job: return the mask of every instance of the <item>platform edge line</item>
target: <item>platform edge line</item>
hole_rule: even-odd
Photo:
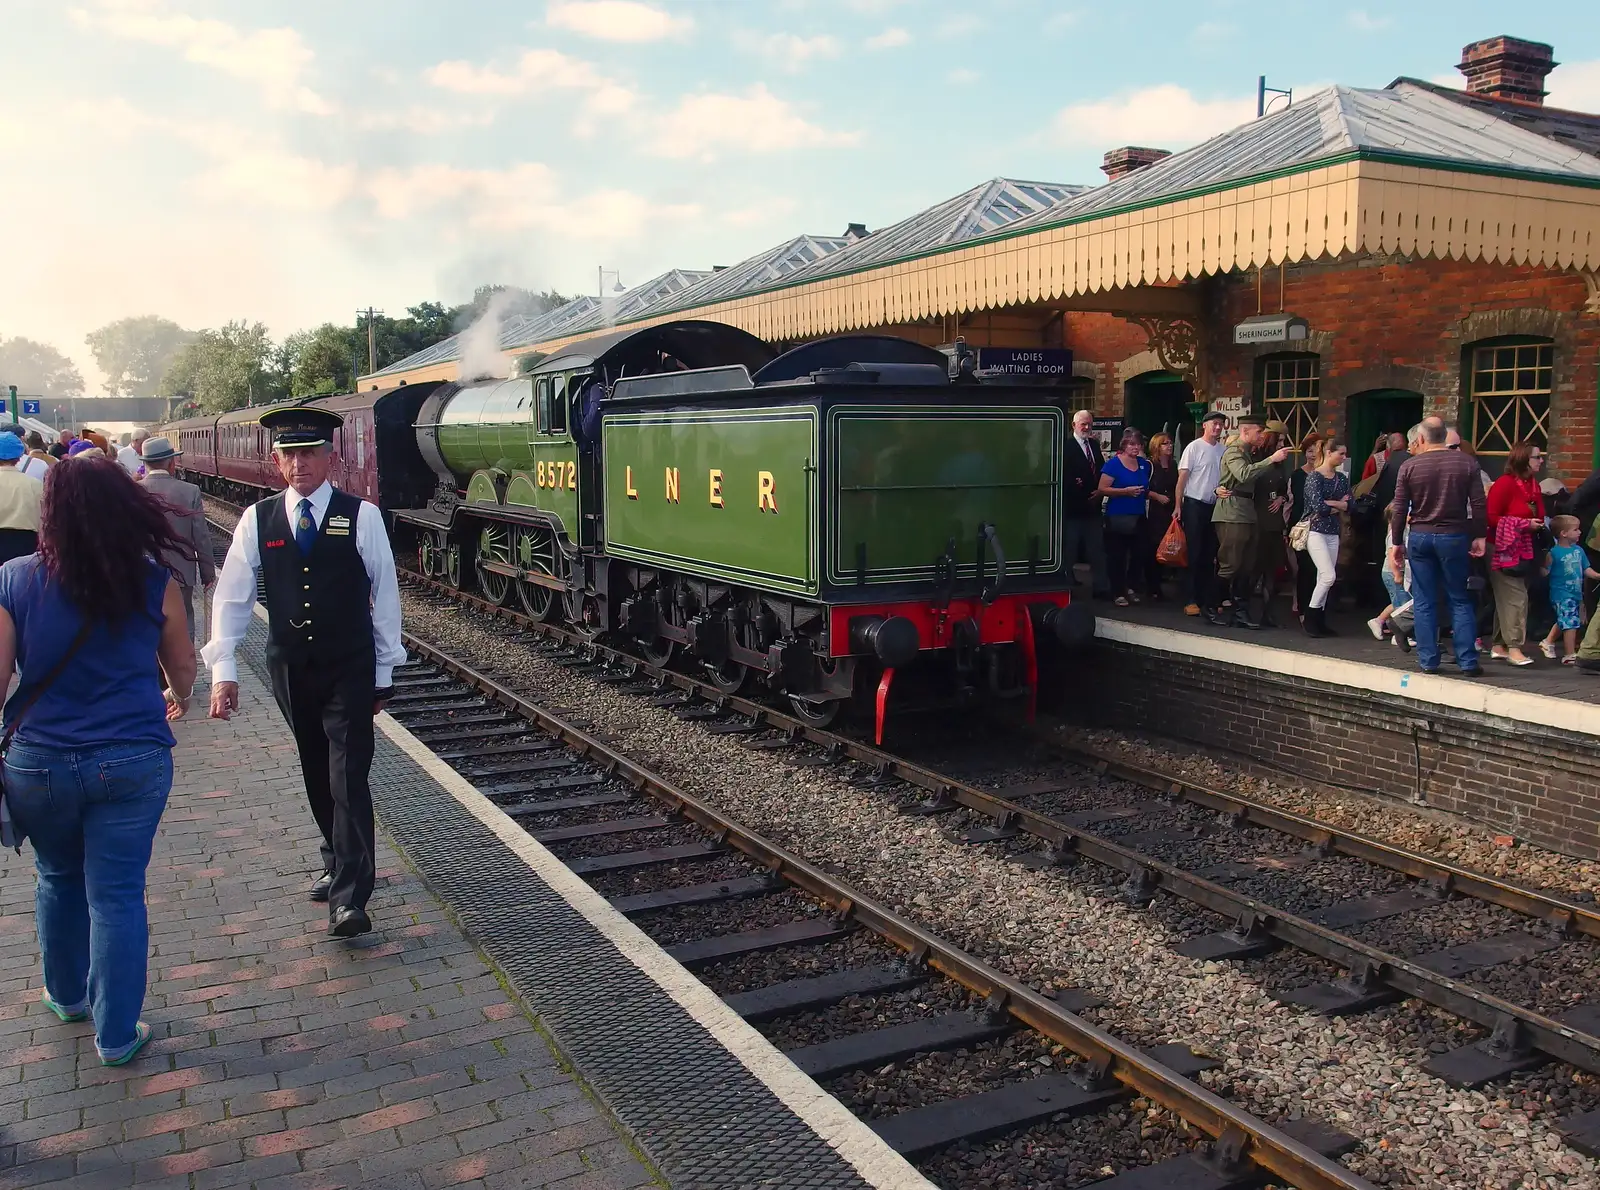
[[[616,910],[459,773],[440,760],[399,722],[384,712],[375,720],[382,733],[501,841],[647,977],[659,987],[871,1185],[882,1190],[938,1190],[932,1183],[821,1087],[631,921]]]

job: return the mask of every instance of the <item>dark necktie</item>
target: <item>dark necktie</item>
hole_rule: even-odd
[[[311,501],[303,498],[299,503],[295,529],[295,540],[302,554],[308,555],[316,537],[317,527],[313,517]]]

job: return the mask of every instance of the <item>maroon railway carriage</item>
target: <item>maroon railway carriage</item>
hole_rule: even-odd
[[[160,431],[181,453],[176,465],[177,475],[194,483],[197,477],[213,476],[216,472],[215,433],[216,418],[207,416],[191,418],[163,426]]]
[[[237,410],[219,417],[190,418],[160,428],[182,452],[177,473],[207,491],[240,503],[252,502],[284,487],[271,453],[271,436],[257,421],[266,410],[300,403],[329,409],[345,419],[335,441],[331,481],[338,487],[385,509],[423,506],[431,498],[438,480],[417,451],[413,426],[423,401],[438,387],[438,381]]]

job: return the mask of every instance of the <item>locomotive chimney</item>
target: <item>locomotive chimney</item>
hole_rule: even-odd
[[[1534,105],[1542,105],[1547,92],[1544,87],[1545,79],[1555,66],[1552,45],[1499,36],[1468,44],[1462,51],[1462,59],[1457,68],[1467,76],[1467,93]]]
[[[1170,151],[1156,148],[1126,146],[1106,152],[1101,169],[1107,174],[1109,181],[1115,181],[1128,174],[1152,164],[1171,155]]]

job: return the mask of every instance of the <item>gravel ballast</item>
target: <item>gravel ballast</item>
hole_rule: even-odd
[[[786,766],[781,754],[755,752],[567,670],[474,624],[468,611],[407,593],[407,623],[448,650],[496,658],[498,677],[533,698],[559,688],[562,702],[611,732],[624,750],[752,828],[824,866],[1025,982],[1071,984],[1107,999],[1098,1019],[1128,1040],[1147,1046],[1177,1040],[1224,1061],[1205,1081],[1267,1120],[1313,1114],[1359,1137],[1364,1146],[1344,1161],[1377,1183],[1467,1188],[1593,1187],[1600,1167],[1564,1146],[1549,1125],[1564,1113],[1593,1105],[1595,1079],[1557,1065],[1474,1092],[1454,1091],[1419,1066],[1459,1023],[1414,1002],[1347,1019],[1317,1018],[1277,1003],[1249,964],[1208,964],[1177,957],[1159,915],[1129,910],[1087,871],[1026,871],[1006,862],[998,847],[968,848],[948,841],[941,821],[894,814],[889,795],[855,789],[833,771]],[[1037,1180],[988,1184],[1069,1185],[1084,1174],[1051,1166],[1051,1156]],[[1143,1113],[1124,1113],[1136,1139],[1149,1122]],[[1368,803],[1358,825],[1375,834],[1380,824]],[[1225,786],[1216,772],[1193,773],[1192,779]],[[1171,764],[1151,753],[1144,762]]]

